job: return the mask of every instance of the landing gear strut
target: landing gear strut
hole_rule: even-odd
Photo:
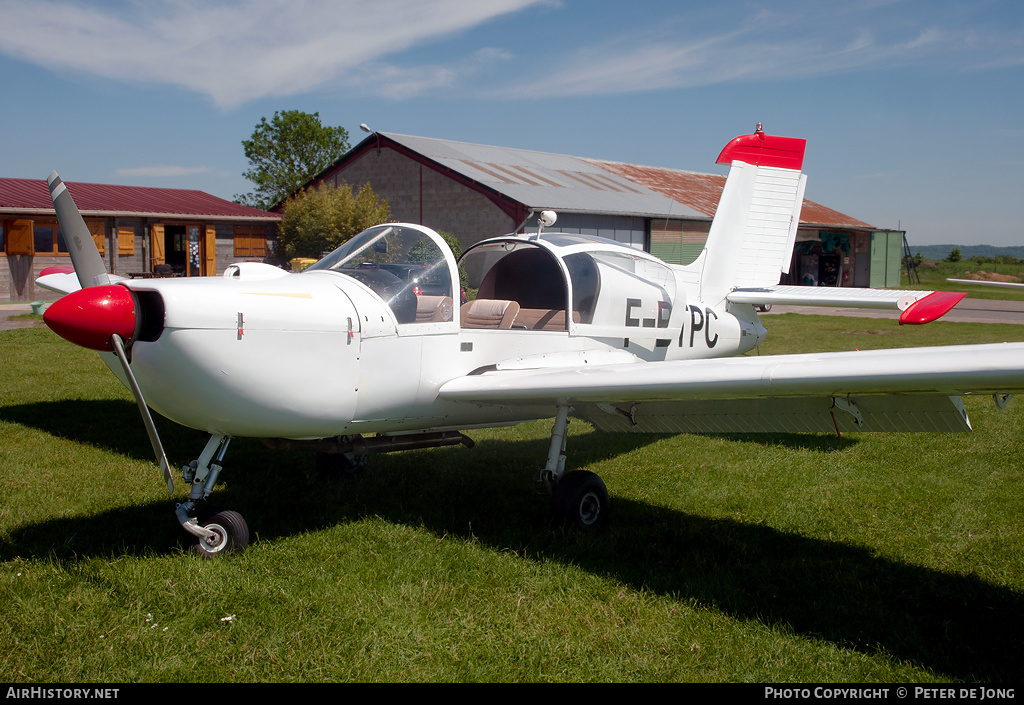
[[[196,553],[207,558],[244,551],[249,542],[249,529],[243,517],[237,512],[226,510],[200,509],[202,504],[210,495],[222,469],[222,462],[231,438],[223,435],[212,435],[199,458],[183,468],[183,480],[192,483],[188,501],[177,505],[176,514],[182,527],[197,539],[197,544],[193,547]]]
[[[597,474],[587,471],[576,471],[565,474],[565,452],[567,436],[569,405],[567,400],[559,400],[551,436],[551,441],[546,465],[540,472],[539,480],[552,495],[552,515],[555,521],[565,527],[587,532],[595,531],[603,526],[607,520],[609,499],[605,484]]]

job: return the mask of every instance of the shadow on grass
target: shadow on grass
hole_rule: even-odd
[[[52,436],[103,449],[137,460],[153,460],[154,456],[137,406],[133,401],[116,399],[92,400],[87,399],[38,402],[0,407],[0,419],[37,429]],[[196,457],[205,443],[208,435],[176,424],[153,414],[163,444],[172,464],[179,454],[190,459]]]
[[[311,455],[265,451],[257,441],[235,440],[225,470],[226,488],[214,494],[215,502],[245,514],[258,541],[265,542],[371,516],[426,529],[440,535],[469,537],[495,549],[575,565],[640,589],[719,610],[739,620],[754,620],[870,654],[882,654],[958,679],[1010,683],[1024,675],[1024,650],[1018,637],[1024,630],[1024,595],[969,576],[953,575],[876,556],[871,549],[815,539],[727,519],[713,519],[613,497],[613,523],[599,536],[568,534],[550,527],[547,500],[534,494],[533,475],[523,464],[543,462],[549,442],[544,438],[522,441],[483,440],[472,452],[448,448],[375,457],[365,475],[352,479],[316,479]],[[91,516],[56,519],[17,529],[0,548],[0,557],[40,557],[74,561],[86,556],[158,555],[176,551],[187,543],[168,502],[123,508]],[[573,438],[573,466],[583,466],[644,447],[660,437],[590,434]],[[808,436],[772,436],[760,442],[827,451],[844,448],[845,439]],[[76,439],[119,449],[99,430]],[[126,446],[126,454],[144,458],[148,449],[143,432],[140,444]],[[191,437],[175,440],[194,456],[202,446]]]

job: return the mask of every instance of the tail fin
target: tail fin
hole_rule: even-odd
[[[706,242],[701,275],[701,299],[710,304],[720,303],[731,290],[738,287],[761,287],[778,285],[782,272],[788,272],[802,205],[806,177],[801,171],[806,140],[766,135],[759,126],[755,134],[737,137],[723,149],[716,163],[731,163],[731,168]]]

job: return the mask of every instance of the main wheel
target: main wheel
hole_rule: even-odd
[[[565,526],[582,531],[595,531],[603,526],[607,520],[609,499],[606,486],[599,476],[589,471],[576,471],[565,474],[553,490],[552,505],[555,519]]]
[[[239,513],[229,510],[219,510],[199,518],[199,525],[213,532],[214,536],[207,538],[200,538],[193,548],[196,553],[206,558],[211,558],[231,553],[241,553],[249,544],[249,529],[244,519]]]

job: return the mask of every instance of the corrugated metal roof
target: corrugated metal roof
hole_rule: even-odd
[[[669,169],[595,160],[587,160],[591,163],[625,178],[642,184],[698,211],[708,217],[713,217],[726,180],[724,175],[696,173]],[[801,224],[874,230],[874,226],[804,198],[801,214]]]
[[[550,153],[380,132],[380,135],[531,208],[571,212],[606,213],[664,218],[713,218],[726,180],[725,176],[576,157]],[[872,225],[805,198],[801,215],[801,224],[874,230]],[[372,134],[365,142],[375,139]]]
[[[218,198],[202,191],[69,182],[64,182],[83,215],[158,217],[198,217],[209,220],[242,220],[273,221],[280,220],[281,215],[245,206]],[[54,211],[46,180],[0,178],[0,210],[11,212],[37,213]]]
[[[388,133],[379,134],[465,177],[482,184],[531,208],[559,210],[565,212],[603,213],[657,217],[670,213],[678,217],[700,217],[700,213],[642,184],[634,183],[583,159],[572,156]]]

